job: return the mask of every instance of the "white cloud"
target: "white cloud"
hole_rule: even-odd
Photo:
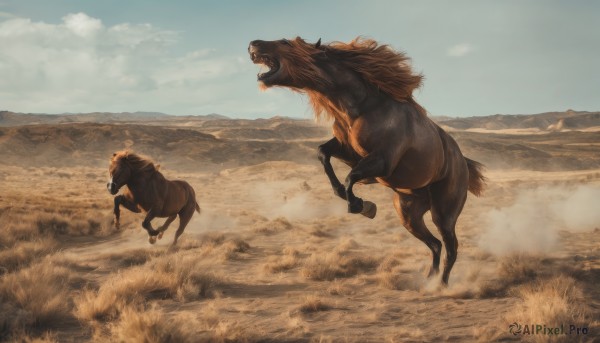
[[[467,43],[462,43],[453,46],[447,49],[447,55],[453,57],[461,57],[466,55],[470,53],[474,50],[474,48],[471,44]]]
[[[232,99],[232,94],[249,85],[250,92],[257,87],[251,77],[244,83],[232,79],[255,68],[248,59],[241,56],[221,56],[213,49],[200,49],[181,56],[173,56],[170,48],[179,40],[179,33],[160,29],[150,24],[138,24],[122,23],[108,28],[100,20],[81,13],[64,15],[60,24],[49,24],[22,18],[12,18],[0,22],[0,89],[1,109],[12,110],[21,112],[54,113],[68,112],[152,110],[178,114],[203,114],[215,110],[209,105],[224,104],[223,109],[232,111],[243,106],[243,100]]]
[[[78,13],[76,14],[69,14],[63,18],[65,26],[78,36],[84,37],[92,35],[102,30],[103,26],[101,20],[94,18],[92,18],[83,13]]]

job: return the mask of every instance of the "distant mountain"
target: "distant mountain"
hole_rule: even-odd
[[[279,116],[267,119],[234,119],[218,114],[177,116],[158,112],[129,112],[117,113],[101,112],[70,114],[34,114],[16,113],[8,111],[0,111],[0,127],[9,127],[27,125],[82,123],[142,124],[147,125],[213,128],[220,127],[224,130],[220,136],[234,138],[238,135],[244,139],[249,137],[244,128],[250,126],[254,129],[263,128],[273,131],[263,135],[263,139],[272,138],[278,138],[279,133],[273,130],[275,126],[280,125],[282,130],[288,122],[295,126],[300,122],[313,123],[309,120]],[[455,118],[444,116],[431,116],[433,120],[445,127],[457,130],[479,129],[488,130],[523,129],[535,129],[543,131],[581,130],[600,126],[600,112],[593,112],[568,110],[564,112],[551,112],[528,115],[505,115],[499,114],[487,116],[477,116],[461,118]],[[297,138],[306,138],[306,134],[299,134]],[[308,134],[313,137],[320,130]],[[236,128],[230,130],[226,128]]]
[[[167,121],[180,122],[198,121],[219,120],[228,119],[228,117],[219,114],[199,115],[176,116],[158,112],[125,112],[119,113],[103,112],[81,113],[45,114],[18,113],[7,111],[0,111],[0,126],[8,127],[26,125],[54,124],[73,123],[131,123],[142,122],[147,123]]]
[[[222,119],[193,122],[189,125],[167,121],[156,121],[150,126],[146,122],[130,123],[64,123],[0,127],[0,165],[41,166],[51,167],[74,166],[106,167],[110,156],[117,150],[128,148],[152,157],[170,168],[186,171],[218,171],[224,168],[253,165],[269,161],[290,161],[321,166],[316,157],[317,146],[331,138],[331,128],[317,125],[309,120],[295,120],[283,118],[253,120],[241,119]],[[518,134],[475,132],[464,130],[451,130],[450,134],[455,138],[465,156],[481,162],[491,169],[520,168],[531,170],[579,170],[600,168],[600,157],[598,150],[600,139],[598,132],[569,130]]]
[[[513,129],[536,129],[545,130],[568,129],[581,129],[600,126],[600,112],[575,111],[570,110],[563,112],[548,112],[539,114],[525,115],[503,115],[499,114],[488,116],[478,116],[462,118],[431,117],[442,125],[461,130],[472,129],[486,129],[490,130]]]

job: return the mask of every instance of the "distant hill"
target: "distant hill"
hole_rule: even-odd
[[[215,114],[192,116],[176,116],[158,112],[126,112],[118,113],[102,112],[82,113],[70,114],[72,113],[58,114],[42,114],[18,113],[7,111],[0,111],[0,126],[6,126],[4,127],[27,125],[56,124],[69,123],[130,123],[143,122],[146,124],[168,121],[175,123],[180,122],[216,120],[229,119],[226,116]]]
[[[185,171],[216,171],[226,168],[252,165],[268,161],[289,161],[319,165],[316,155],[317,146],[330,138],[330,128],[317,125],[309,120],[297,120],[286,118],[273,118],[256,120],[228,119],[207,120],[196,126],[169,125],[168,120],[162,125],[145,125],[141,123],[66,123],[0,127],[0,164],[55,167],[81,165],[105,168],[110,155],[117,150],[129,148],[149,156],[168,167]],[[457,141],[466,156],[481,162],[490,168],[520,168],[532,170],[575,170],[600,168],[600,155],[597,150],[600,145],[600,134],[593,132],[572,131],[525,134],[490,134],[463,130],[449,132]]]
[[[105,167],[113,152],[128,148],[147,155],[171,168],[183,170],[212,170],[256,164],[271,160],[278,160],[302,162],[316,161],[315,152],[317,142],[300,142],[279,140],[269,141],[220,139],[211,134],[201,132],[195,129],[176,127],[164,127],[155,125],[85,123],[66,123],[57,125],[33,125],[13,127],[0,127],[0,164],[56,167],[77,165],[97,167]]]
[[[0,127],[29,125],[76,123],[142,123],[146,125],[161,125],[178,126],[215,127],[220,126],[223,130],[222,135],[232,138],[249,138],[247,132],[242,128],[250,126],[256,128],[266,123],[270,125],[277,122],[281,123],[305,121],[310,122],[309,120],[297,119],[286,117],[275,117],[268,119],[258,119],[254,120],[242,119],[234,119],[218,114],[178,116],[157,112],[133,112],[113,113],[101,112],[70,114],[34,114],[16,113],[8,111],[0,111]],[[477,116],[461,118],[455,118],[444,116],[431,116],[433,120],[446,127],[458,130],[480,129],[489,130],[522,129],[536,129],[542,131],[581,130],[600,126],[600,112],[575,111],[569,110],[564,112],[551,112],[528,115],[505,115],[499,114],[487,116]],[[269,138],[269,134],[274,136],[270,138],[281,138],[275,130],[270,132],[264,132],[263,139]],[[306,135],[298,135],[298,138],[306,138]],[[285,129],[285,125],[279,128]]]
[[[481,128],[480,129],[496,130],[507,129],[532,129],[547,130],[566,129],[582,129],[600,126],[600,112],[575,111],[570,110],[563,112],[550,112],[538,114],[526,115],[503,115],[499,114],[488,116],[478,116],[462,118],[436,117],[432,118],[442,125],[461,130]]]

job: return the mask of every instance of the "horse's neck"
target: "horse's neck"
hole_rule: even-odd
[[[137,174],[135,174],[127,184],[128,187],[133,194],[137,198],[144,197],[144,194],[154,189],[153,184],[160,181],[161,178],[157,177],[160,173],[157,171],[152,171],[150,172],[144,172]]]
[[[382,93],[379,89],[363,80],[357,73],[338,66],[334,66],[325,70],[331,80],[331,84],[327,86],[323,86],[315,85],[315,90],[327,98],[333,107],[337,110],[330,114],[338,121],[342,123],[349,128],[356,119],[365,113],[373,111],[391,99],[387,94]]]

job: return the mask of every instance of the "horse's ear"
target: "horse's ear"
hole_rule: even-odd
[[[155,167],[156,170],[159,170],[161,166],[160,164],[156,164]]]
[[[319,48],[321,45],[321,38],[319,38],[319,39],[315,44],[315,48]]]
[[[112,157],[113,156],[114,158],[117,154],[118,153],[113,153]]]

